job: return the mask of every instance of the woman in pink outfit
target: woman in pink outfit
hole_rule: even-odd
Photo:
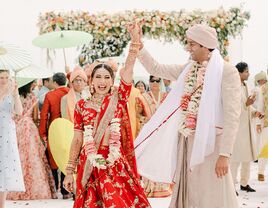
[[[32,92],[32,87],[33,81],[20,88],[19,87],[19,92],[23,108],[23,113],[15,119],[18,144],[25,186],[25,192],[10,192],[7,197],[10,200],[24,200],[43,199],[47,199],[56,198],[56,191],[52,176],[47,159],[45,153],[45,149],[40,139],[38,129],[35,123],[37,122],[38,116],[38,100]]]

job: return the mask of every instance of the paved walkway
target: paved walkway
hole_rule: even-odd
[[[257,163],[253,163],[251,170],[251,175],[250,186],[258,191],[254,193],[249,193],[238,190],[239,186],[237,184],[237,189],[240,197],[238,197],[241,208],[268,208],[268,171],[266,171],[266,182],[261,182],[257,181]],[[65,200],[59,199],[57,200],[46,200],[24,201],[7,201],[6,208],[72,208],[73,200]],[[157,198],[155,199],[149,199],[150,202],[153,208],[168,208],[169,203],[171,198]]]

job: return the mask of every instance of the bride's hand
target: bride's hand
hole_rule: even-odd
[[[63,185],[65,189],[69,192],[73,192],[74,190],[74,178],[72,174],[67,174],[64,179]]]
[[[131,23],[126,26],[131,38],[131,41],[136,43],[140,43],[141,41],[142,33],[141,22],[134,21],[136,22]]]

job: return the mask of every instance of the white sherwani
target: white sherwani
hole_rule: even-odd
[[[254,135],[255,131],[253,123],[253,114],[256,110],[251,106],[246,106],[246,102],[249,96],[247,85],[243,82],[241,85],[241,108],[240,123],[236,141],[234,147],[233,153],[231,159],[231,171],[234,183],[236,182],[237,178],[238,169],[241,163],[240,178],[240,185],[245,186],[249,185],[250,171],[250,162],[256,160],[256,149]]]
[[[170,207],[175,208],[238,208],[235,192],[230,172],[226,176],[221,179],[217,178],[215,171],[216,162],[220,154],[221,155],[230,156],[232,152],[239,123],[240,107],[240,80],[239,75],[236,69],[228,63],[224,63],[224,66],[222,78],[222,93],[223,113],[224,117],[223,122],[223,126],[217,127],[217,134],[215,148],[214,152],[205,159],[204,163],[198,165],[192,170],[189,169],[190,158],[194,137],[193,135],[187,138],[180,135],[178,142],[179,149],[175,182],[176,182]],[[178,77],[185,67],[186,66],[174,65],[163,65],[156,62],[144,48],[140,52],[138,57],[140,61],[150,74],[159,77],[173,81],[177,80]],[[179,181],[186,176],[187,181]]]
[[[256,149],[254,135],[254,130],[255,126],[253,126],[252,122],[253,118],[253,114],[256,110],[251,106],[246,106],[246,102],[248,97],[249,97],[248,89],[246,84],[242,84],[241,87],[241,108],[240,123],[236,141],[234,146],[233,153],[231,158],[231,162],[250,162],[256,160]]]

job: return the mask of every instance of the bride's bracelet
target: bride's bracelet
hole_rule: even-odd
[[[75,166],[71,166],[67,165],[65,171],[66,169],[66,174],[69,175],[71,175],[75,173]]]
[[[133,46],[131,45],[136,46],[140,46],[141,44],[141,42],[131,42],[130,45]]]
[[[75,160],[71,160],[71,158],[68,162],[67,167],[69,165],[76,166],[77,165],[77,161]]]
[[[129,53],[134,54],[138,54],[139,50],[138,48],[129,48]]]
[[[132,42],[131,41],[130,46],[134,46],[139,47],[140,50],[143,46],[143,42],[141,41],[138,42]]]
[[[69,175],[70,174],[74,174],[75,172],[77,162],[74,160],[69,160],[67,165],[66,168],[66,174]]]

